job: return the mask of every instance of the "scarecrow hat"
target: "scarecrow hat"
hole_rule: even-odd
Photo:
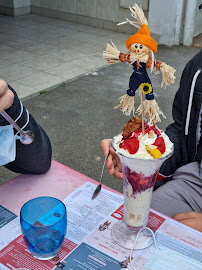
[[[140,30],[135,34],[130,36],[126,41],[126,46],[128,50],[132,44],[137,43],[143,44],[153,51],[153,53],[156,53],[157,51],[157,44],[155,40],[150,36],[150,34],[148,26],[148,22],[144,15],[143,9],[136,4],[132,7],[129,7],[131,12],[131,16],[136,19],[136,21],[132,21],[128,19],[127,18],[124,22],[117,24],[120,25],[128,23],[134,26]]]
[[[127,49],[129,49],[131,45],[135,43],[139,43],[144,45],[146,46],[154,52],[152,53],[156,53],[157,51],[157,44],[155,40],[150,36],[150,31],[149,33],[148,25],[144,24],[143,24],[139,31],[135,34],[130,36],[125,42]]]

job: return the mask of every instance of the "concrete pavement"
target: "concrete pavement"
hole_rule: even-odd
[[[31,14],[17,17],[0,16],[0,77],[13,85],[14,88],[18,89],[19,98],[26,98],[37,94],[45,89],[50,89],[70,80],[80,76],[85,73],[97,68],[103,67],[106,63],[102,58],[102,53],[105,48],[106,43],[112,39],[120,49],[124,49],[124,42],[127,36],[121,33],[106,30],[55,19]]]

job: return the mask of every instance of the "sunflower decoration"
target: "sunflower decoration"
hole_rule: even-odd
[[[141,93],[142,92],[145,94],[150,94],[152,92],[152,88],[151,84],[147,83],[141,83],[140,86]]]
[[[148,22],[144,15],[143,9],[136,4],[132,7],[130,7],[131,15],[136,21],[127,20],[117,25],[119,25],[128,23],[139,29],[136,34],[129,36],[125,42],[126,47],[129,51],[126,53],[121,53],[112,41],[112,44],[107,44],[106,49],[103,54],[104,59],[106,59],[108,63],[112,64],[116,63],[125,62],[129,63],[134,69],[129,81],[129,88],[126,92],[126,94],[120,97],[120,104],[114,107],[115,109],[120,108],[124,115],[129,115],[135,112],[135,93],[139,87],[140,90],[141,104],[136,111],[137,113],[142,115],[142,124],[145,120],[152,124],[154,124],[161,121],[160,116],[166,118],[155,100],[151,81],[146,71],[150,68],[152,73],[154,69],[157,69],[156,73],[162,73],[162,80],[161,87],[165,86],[169,86],[175,82],[175,69],[165,63],[155,60],[154,54],[157,52],[157,42],[151,37],[148,26]],[[142,97],[144,93],[145,98]]]

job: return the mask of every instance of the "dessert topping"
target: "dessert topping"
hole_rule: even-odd
[[[136,116],[135,116],[129,120],[126,124],[123,129],[123,138],[127,137],[133,132],[137,132],[142,126],[142,122],[140,118]]]
[[[127,138],[121,142],[119,146],[119,147],[125,149],[123,150],[127,150],[130,154],[134,154],[138,151],[139,147],[139,140],[132,138]]]
[[[146,149],[151,156],[153,156],[154,159],[158,159],[162,156],[161,152],[157,149],[151,148],[151,146],[146,145]]]
[[[164,153],[166,148],[165,147],[165,143],[163,137],[159,137],[155,140],[154,145],[158,147],[157,148],[161,153],[162,155]]]

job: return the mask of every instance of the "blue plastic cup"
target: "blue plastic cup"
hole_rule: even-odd
[[[59,200],[55,198],[51,197],[39,197],[31,200],[27,202],[22,206],[20,214],[20,221],[22,233],[25,242],[28,248],[34,257],[41,260],[49,260],[57,255],[62,245],[66,233],[67,223],[67,217],[66,208],[64,204]]]

